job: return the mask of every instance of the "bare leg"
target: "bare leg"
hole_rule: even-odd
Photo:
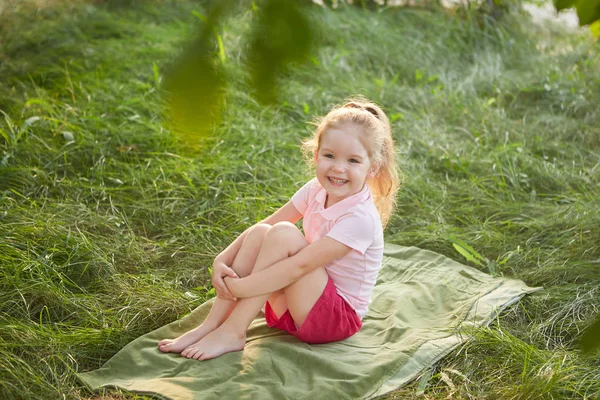
[[[247,328],[255,317],[270,295],[263,295],[250,298],[241,299],[231,314],[221,326],[196,343],[190,346],[180,353],[188,358],[204,360],[216,357],[225,353],[242,350],[245,344]],[[272,227],[264,238],[263,245],[258,256],[253,272],[259,271],[270,266],[276,262],[293,255],[309,244],[300,231],[290,223],[279,223]],[[304,293],[304,297],[301,301],[306,304],[309,311],[322,293],[327,281],[327,275],[322,267],[304,276],[299,280],[283,290],[285,291],[306,279],[318,279],[322,282]]]
[[[174,339],[164,339],[158,342],[159,349],[164,352],[174,352],[179,353],[187,347],[195,343],[220,326],[227,318],[235,307],[237,302],[216,298],[214,303],[206,319],[202,324],[195,328]],[[264,224],[259,224],[254,227],[248,232],[231,268],[241,277],[247,276],[253,268],[259,252],[262,246],[263,240],[267,232],[272,226]]]

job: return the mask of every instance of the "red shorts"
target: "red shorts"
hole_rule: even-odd
[[[295,336],[300,340],[306,343],[315,344],[325,343],[342,340],[351,336],[360,330],[362,323],[360,319],[356,313],[346,301],[338,294],[335,286],[331,278],[329,278],[323,293],[312,308],[301,327],[298,329],[288,309],[278,320],[278,318],[267,301],[265,308],[265,318],[268,326],[283,330]]]

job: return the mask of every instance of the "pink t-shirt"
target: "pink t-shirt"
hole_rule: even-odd
[[[367,312],[371,296],[383,258],[383,230],[378,212],[373,202],[371,192],[367,185],[358,193],[324,209],[327,193],[315,177],[303,186],[291,199],[292,203],[303,216],[303,228],[306,237],[310,244],[322,237],[327,236],[353,249],[343,257],[325,265],[326,270],[333,281],[340,296],[344,298],[362,319]]]

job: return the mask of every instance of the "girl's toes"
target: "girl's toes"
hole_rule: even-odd
[[[171,350],[171,343],[163,343],[162,345],[160,342],[158,346],[160,351],[165,352],[170,352]]]

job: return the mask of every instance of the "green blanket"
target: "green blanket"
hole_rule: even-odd
[[[372,298],[372,303],[359,333],[344,341],[322,345],[307,345],[290,336],[267,326],[262,314],[251,323],[244,352],[230,353],[209,361],[189,360],[177,354],[162,354],[155,345],[159,339],[175,337],[204,321],[213,300],[203,304],[186,317],[147,334],[131,342],[98,370],[79,374],[79,378],[92,389],[116,386],[133,392],[150,393],[169,399],[303,399],[308,398],[331,399],[373,398],[389,392],[408,382],[468,338],[462,332],[468,327],[487,325],[500,310],[527,294],[540,289],[527,287],[522,281],[495,278],[436,253],[412,247],[386,245],[384,260]]]

